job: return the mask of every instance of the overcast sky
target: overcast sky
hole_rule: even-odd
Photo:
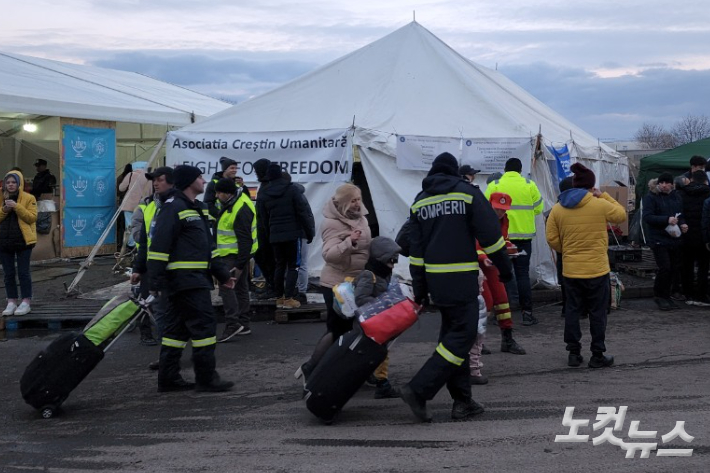
[[[414,2],[394,0],[382,1],[303,0],[299,2],[272,0],[150,0],[91,0],[35,1],[0,0],[0,51],[138,72],[235,103],[269,90],[378,39],[411,22],[414,9],[417,21],[462,55],[482,65],[498,70],[592,135],[602,139],[629,139],[644,122],[668,127],[687,114],[710,115],[710,6],[703,0],[587,0],[580,2],[565,0],[477,0],[473,2],[438,0]]]

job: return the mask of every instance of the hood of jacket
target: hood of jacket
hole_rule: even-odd
[[[370,246],[370,259],[373,259],[381,263],[385,264],[395,257],[401,252],[401,248],[392,239],[385,237],[379,236],[372,239]]]
[[[706,197],[710,196],[710,187],[707,185],[695,182],[691,182],[685,186],[682,191],[690,196],[697,197]]]
[[[422,184],[422,190],[432,195],[437,195],[449,193],[460,183],[465,181],[460,177],[441,173],[437,173],[423,179]]]
[[[342,222],[352,228],[355,228],[360,220],[361,219],[350,219],[345,216],[339,212],[332,197],[326,201],[322,211],[322,215],[327,218],[338,220]],[[361,217],[365,217],[369,213],[365,206],[361,202]]]
[[[4,176],[3,183],[3,192],[7,191],[6,190],[5,180],[10,176],[15,176],[18,182],[18,194],[21,195],[24,193],[24,178],[23,174],[19,171],[10,171]]]
[[[559,198],[559,202],[563,207],[568,208],[574,208],[578,206],[583,206],[592,198],[592,194],[588,190],[579,188],[574,188],[566,191],[560,194]]]
[[[269,181],[269,185],[264,188],[264,194],[272,198],[277,198],[283,196],[292,184],[281,178]]]

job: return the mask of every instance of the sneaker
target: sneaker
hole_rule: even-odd
[[[670,302],[670,299],[667,299],[659,297],[654,297],[654,301],[660,310],[665,311],[671,310],[669,305],[668,302]]]
[[[706,307],[710,306],[710,300],[706,297],[702,297],[693,301],[693,302],[695,306]]]
[[[598,368],[609,367],[613,365],[615,357],[601,354],[599,355],[593,355],[590,359],[588,365],[589,368]]]
[[[570,353],[568,356],[568,366],[572,367],[576,367],[580,366],[583,361],[583,357],[581,354],[577,353]]]
[[[480,374],[478,375],[471,375],[470,377],[471,381],[471,385],[483,385],[488,384],[488,378],[484,375]]]
[[[154,346],[158,345],[158,341],[151,335],[147,334],[145,335],[141,335],[140,344],[146,346]]]
[[[690,298],[687,298],[685,302],[686,305],[691,306],[700,305],[695,303],[697,302]]]
[[[195,383],[188,382],[181,378],[180,378],[172,382],[161,384],[159,382],[158,388],[158,392],[175,392],[192,390],[196,387]]]
[[[244,328],[241,326],[229,325],[225,327],[225,328],[221,336],[217,340],[218,343],[226,342],[232,338],[237,334],[238,329]]]
[[[483,413],[485,410],[483,406],[472,399],[468,399],[470,400],[464,401],[455,400],[452,408],[452,412],[451,417],[455,420],[464,420]]]
[[[386,379],[379,382],[374,394],[374,399],[381,399],[400,398],[401,394],[398,388],[395,387]]]
[[[8,303],[5,309],[2,313],[2,316],[10,316],[14,315],[17,308],[17,304],[14,302],[8,302]]]
[[[422,422],[432,422],[432,417],[426,406],[426,401],[420,399],[411,389],[407,383],[401,388],[400,392],[402,400],[409,406],[415,416]]]
[[[538,324],[539,321],[534,317],[531,311],[526,310],[522,312],[522,325],[527,326],[531,326],[537,324]]]
[[[285,298],[283,297],[278,297],[276,300],[276,308],[282,308],[283,304],[284,304]]]
[[[252,333],[249,327],[244,325],[239,324],[237,327],[236,331],[236,335],[242,336],[245,335],[249,335]]]
[[[678,301],[685,301],[686,299],[686,298],[683,294],[679,293],[676,292],[676,293],[671,294],[670,298],[673,300]]]
[[[301,307],[301,306],[300,302],[293,298],[288,298],[283,301],[282,305],[278,306],[277,304],[277,307],[284,309],[296,309]]]
[[[31,310],[30,304],[26,301],[22,301],[20,305],[16,308],[13,315],[18,316],[22,316],[28,314]]]
[[[196,392],[225,392],[230,390],[234,386],[234,382],[222,380],[216,372],[212,380],[209,384],[197,384],[194,388]]]

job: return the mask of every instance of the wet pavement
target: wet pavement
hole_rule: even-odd
[[[217,394],[156,392],[156,373],[147,369],[147,364],[157,358],[158,348],[139,345],[137,331],[124,336],[65,402],[63,415],[45,420],[21,399],[18,382],[29,361],[59,333],[23,330],[0,343],[0,472],[78,472],[89,471],[164,472],[225,471],[331,472],[336,471],[370,472],[497,471],[532,472],[666,471],[705,472],[710,464],[710,308],[685,307],[676,312],[659,312],[649,299],[623,300],[623,309],[610,313],[606,348],[617,358],[614,367],[593,371],[584,364],[579,368],[567,368],[559,306],[547,306],[536,311],[540,325],[516,328],[515,336],[528,352],[524,357],[500,353],[497,329],[489,325],[487,345],[494,351],[483,359],[490,384],[472,388],[474,398],[485,405],[487,411],[468,422],[455,422],[450,419],[451,401],[445,389],[429,405],[435,417],[432,424],[418,424],[400,399],[374,400],[374,388],[363,387],[346,406],[335,424],[325,427],[307,411],[301,397],[301,384],[292,377],[295,370],[307,358],[325,328],[323,323],[253,323],[251,334],[217,346],[217,365],[222,377],[237,382],[234,391]],[[439,327],[438,313],[427,314],[395,343],[391,350],[390,377],[397,386],[407,382],[433,351]],[[594,447],[591,440],[603,431],[593,431],[598,406],[629,406],[622,429],[613,433],[625,442],[658,442],[658,448],[693,448],[691,457],[657,457],[654,450],[648,459],[625,459],[625,451],[608,443]],[[561,424],[566,406],[575,406],[574,419],[590,419],[589,425],[578,430],[590,440],[582,443],[555,443],[555,436],[570,432]],[[61,271],[36,286],[37,297],[72,305],[60,289],[74,277]],[[79,287],[84,291],[125,280],[107,274],[108,263],[98,263],[98,270],[89,271]],[[696,438],[690,444],[678,438],[663,445],[661,436],[672,430],[677,421],[685,421],[685,431]],[[629,437],[630,422],[640,421],[639,430],[658,432],[655,440],[634,440]],[[193,378],[187,352],[184,361],[184,377]],[[583,321],[583,346],[589,344],[588,323]]]

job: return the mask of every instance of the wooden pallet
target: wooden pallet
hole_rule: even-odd
[[[29,314],[22,316],[11,316],[5,318],[6,330],[11,331],[33,328],[38,329],[61,330],[61,329],[82,327],[87,324],[104,305],[105,301],[84,300],[76,299],[69,299],[51,303],[36,303],[32,304],[32,310]]]
[[[326,320],[327,312],[325,304],[306,304],[297,309],[277,309],[274,313],[274,320],[278,323],[301,322],[320,322]]]
[[[618,271],[624,272],[630,274],[641,277],[647,277],[655,275],[657,268],[655,263],[650,264],[646,262],[640,262],[638,263],[617,263],[616,267]]]

